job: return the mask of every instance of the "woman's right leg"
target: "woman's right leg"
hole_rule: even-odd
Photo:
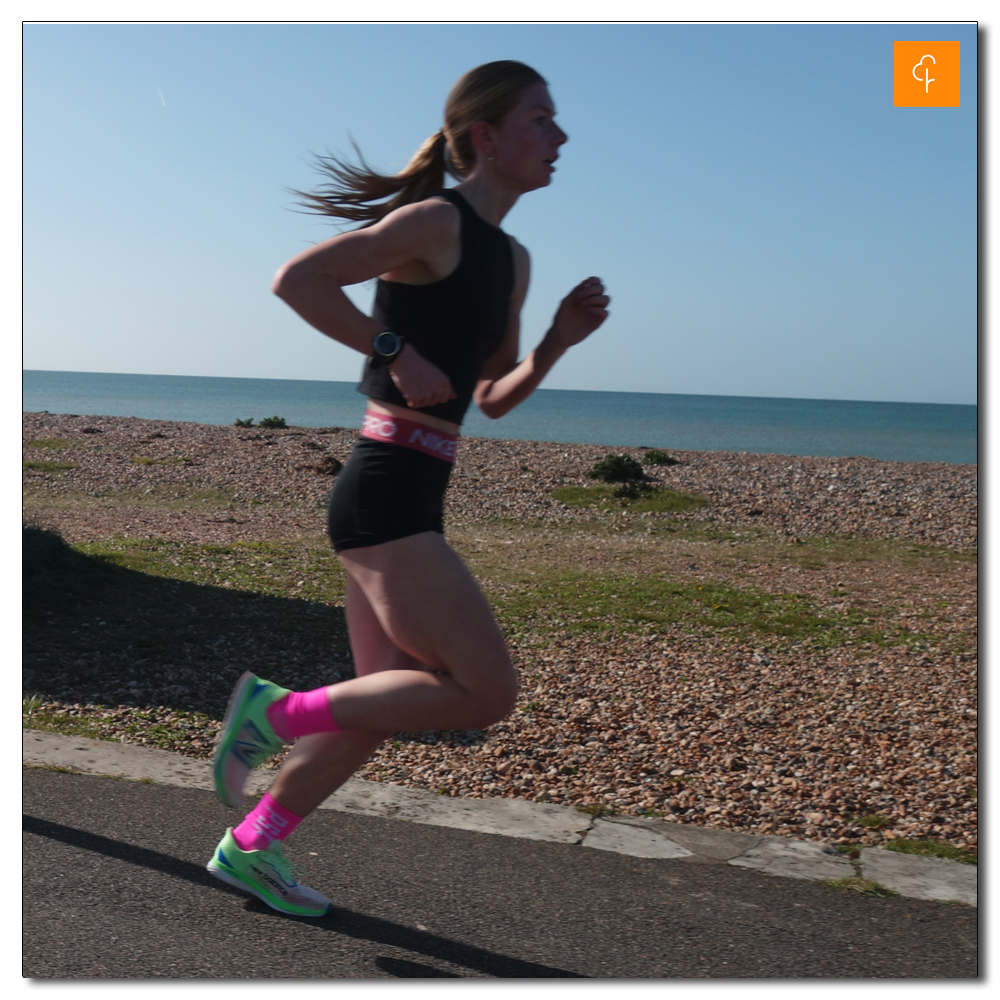
[[[483,728],[507,716],[517,699],[517,680],[506,645],[489,605],[470,572],[440,533],[429,531],[373,546],[352,549],[339,553],[348,573],[364,594],[387,639],[423,669],[390,669],[327,688],[333,720],[341,730],[372,729],[399,731]]]
[[[231,700],[215,760],[216,787],[222,801],[237,804],[249,770],[292,740],[316,733],[344,731],[385,732],[483,728],[507,716],[517,699],[517,680],[503,637],[482,592],[462,562],[439,533],[430,531],[340,553],[353,583],[358,586],[394,653],[390,669],[383,669],[305,694],[290,694],[275,685],[248,674],[241,680]]]
[[[327,687],[328,705],[338,730],[299,737],[270,791],[273,798],[296,816],[304,817],[336,790],[371,754],[385,737],[395,731],[480,728],[506,716],[516,697],[516,682],[505,644],[488,605],[465,566],[439,534],[430,532],[340,554],[348,570],[347,616],[357,678]]]

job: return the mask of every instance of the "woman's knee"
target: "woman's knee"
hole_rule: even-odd
[[[471,710],[472,720],[467,728],[482,728],[500,722],[512,712],[516,704],[519,692],[519,688],[513,667],[511,665],[508,670],[504,671],[490,683],[477,690],[474,696],[474,706]]]

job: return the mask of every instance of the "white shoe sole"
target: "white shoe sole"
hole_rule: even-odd
[[[211,874],[222,881],[244,892],[254,896],[276,911],[291,916],[316,917],[325,916],[332,907],[332,903],[328,903],[327,907],[322,912],[312,913],[302,913],[281,908],[259,891],[223,869],[218,865],[213,857],[206,866],[206,870]]]
[[[224,759],[221,754],[221,747],[225,742],[236,706],[242,702],[247,688],[259,679],[249,671],[241,675],[229,699],[213,756],[213,778],[217,796],[224,805],[236,808],[242,807],[243,791],[251,770],[237,761]]]

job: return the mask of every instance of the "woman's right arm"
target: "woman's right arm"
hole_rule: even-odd
[[[341,288],[416,264],[433,269],[436,261],[446,255],[458,237],[457,212],[448,202],[424,201],[398,209],[375,225],[336,236],[297,255],[278,271],[271,289],[318,331],[368,356],[372,354],[372,340],[386,326],[358,310]],[[431,405],[451,399],[454,393],[446,376],[407,344],[398,359],[390,366],[391,375],[412,408]]]

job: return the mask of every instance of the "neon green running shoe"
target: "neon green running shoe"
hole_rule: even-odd
[[[266,709],[290,692],[247,671],[237,682],[229,701],[213,759],[213,775],[217,796],[225,805],[238,807],[242,800],[243,790],[251,770],[282,749],[285,743],[274,731],[267,718]]]
[[[332,905],[329,899],[309,887],[299,884],[293,874],[294,866],[286,859],[281,841],[273,841],[269,849],[245,852],[239,848],[229,827],[206,867],[211,874],[230,885],[256,896],[275,910],[290,915],[317,917],[325,915]]]

